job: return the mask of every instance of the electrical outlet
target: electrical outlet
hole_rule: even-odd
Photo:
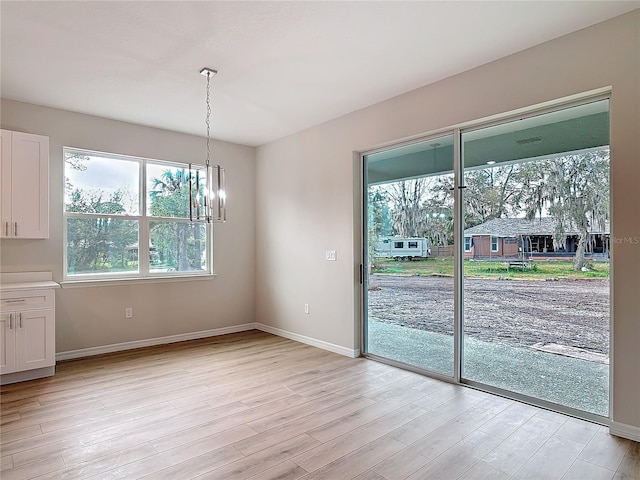
[[[133,318],[133,309],[131,307],[127,307],[125,310],[125,318]]]
[[[304,306],[304,310],[305,314],[309,314],[309,304],[305,303]]]

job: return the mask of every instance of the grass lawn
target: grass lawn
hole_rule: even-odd
[[[544,280],[553,278],[562,279],[576,279],[609,278],[609,262],[591,262],[587,264],[590,270],[586,272],[573,270],[572,261],[529,261],[528,266],[525,270],[518,267],[508,268],[508,263],[497,261],[478,261],[464,260],[464,276],[489,278],[534,279]],[[372,269],[372,273],[400,274],[421,276],[438,275],[453,276],[453,258],[429,258],[410,261],[395,261],[391,259],[375,259],[375,265]]]

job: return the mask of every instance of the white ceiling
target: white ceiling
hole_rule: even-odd
[[[3,0],[0,4],[1,24],[1,95],[6,98],[204,136],[206,79],[197,72],[206,66],[220,71],[212,80],[212,137],[255,147],[381,101],[640,7],[640,1],[512,1],[508,2],[338,1],[175,1],[54,1],[36,2]]]

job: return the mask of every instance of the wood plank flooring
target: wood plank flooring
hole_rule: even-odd
[[[365,359],[352,359],[261,332],[255,331],[149,348],[60,363],[55,377],[1,387],[1,475],[2,480],[51,479],[279,479],[283,480],[520,479],[640,479],[640,444],[610,436],[604,427],[456,385],[446,383]]]

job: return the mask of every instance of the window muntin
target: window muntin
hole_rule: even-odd
[[[76,280],[135,278],[212,274],[212,251],[211,226],[203,216],[197,220],[197,205],[190,208],[189,187],[204,190],[206,186],[205,167],[199,166],[190,169],[188,164],[173,163],[65,148],[65,199],[64,208],[65,230],[65,279]],[[190,221],[190,214],[196,220]]]

